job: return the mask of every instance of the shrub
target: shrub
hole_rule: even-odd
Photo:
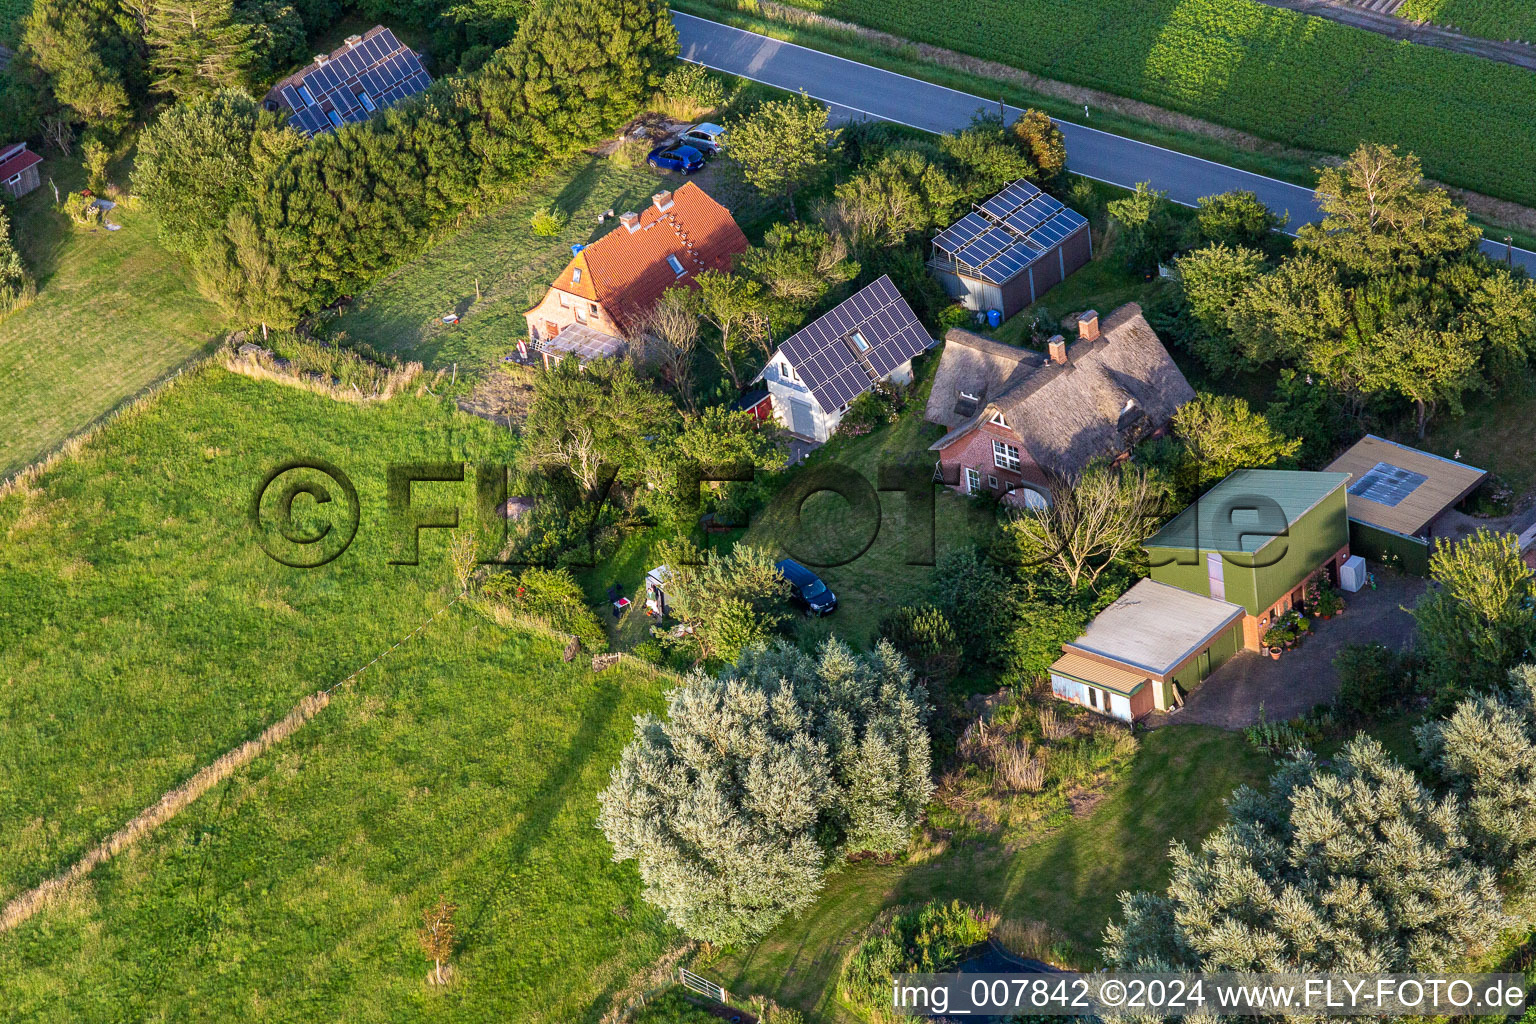
[[[78,192],[72,192],[65,197],[60,208],[75,224],[86,225],[95,223],[101,219],[101,211],[93,199]]]
[[[954,626],[941,610],[927,604],[901,607],[883,619],[877,629],[878,635],[888,640],[905,657],[916,672],[932,680],[947,682],[958,669],[960,658],[959,642]]]
[[[553,237],[559,234],[569,222],[569,216],[554,206],[539,209],[533,214],[530,220],[530,226],[535,236],[542,237]]]
[[[607,636],[603,624],[588,604],[584,593],[569,568],[548,569],[531,567],[518,574],[501,574],[491,577],[482,588],[483,596],[516,613],[541,621],[552,629],[574,636],[590,649],[602,650],[607,648]]]
[[[36,294],[35,283],[14,244],[8,216],[4,208],[0,206],[0,314],[9,313],[27,304]]]
[[[682,63],[666,75],[661,86],[661,93],[669,101],[694,113],[718,108],[725,103],[725,90],[720,80],[700,64]]]
[[[609,157],[617,166],[627,169],[634,169],[644,166],[652,146],[650,140],[643,138],[625,138],[619,142]]]
[[[615,848],[615,860],[637,860],[646,900],[664,910],[669,921],[695,939],[715,943],[744,942],[763,934],[784,916],[814,903],[830,861],[851,852],[894,853],[905,847],[932,790],[924,693],[892,647],[881,643],[871,655],[856,655],[833,639],[815,660],[787,644],[749,649],[738,665],[713,678],[698,672],[668,694],[667,716],[642,715],[602,796],[599,826]]]
[[[673,989],[650,1001],[630,1019],[635,1024],[718,1024],[720,1019],[702,1007],[689,1001],[685,993],[678,989]]]
[[[1411,689],[1409,658],[1379,644],[1352,644],[1340,649],[1333,662],[1340,679],[1340,686],[1335,702],[1342,715],[1358,720],[1369,718],[1401,701]]]
[[[839,995],[868,1015],[870,1020],[884,1024],[901,1021],[890,1005],[891,976],[900,973],[946,973],[958,965],[968,951],[989,938],[998,920],[995,914],[956,900],[949,903],[932,901],[921,905],[884,911],[872,924],[844,966],[839,983]]]

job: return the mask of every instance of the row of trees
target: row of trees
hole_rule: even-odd
[[[905,847],[932,790],[926,695],[901,657],[886,643],[861,656],[833,639],[814,658],[787,644],[749,647],[738,664],[714,678],[699,672],[669,693],[666,716],[642,715],[601,799],[599,825],[620,860],[636,860],[649,902],[663,909],[671,922],[693,938],[724,945],[761,936],[784,916],[811,905],[834,861],[857,852],[895,853]]]
[[[155,99],[187,100],[231,87],[259,93],[291,67],[307,59],[306,41],[324,33],[345,10],[382,20],[425,40],[442,68],[473,70],[513,38],[514,29],[536,5],[522,0],[466,0],[447,8],[422,1],[385,4],[370,0],[345,4],[334,0],[48,0],[37,0],[22,23],[19,53],[0,76],[0,136],[25,137],[46,133],[63,142],[69,125],[84,124],[110,135],[120,130]]]
[[[1331,390],[1349,411],[1359,414],[1369,402],[1410,404],[1420,435],[1438,407],[1459,413],[1468,391],[1493,389],[1503,380],[1521,378],[1536,344],[1536,285],[1493,263],[1479,251],[1480,233],[1443,189],[1426,186],[1417,159],[1384,146],[1362,145],[1343,166],[1321,170],[1317,192],[1326,216],[1302,228],[1294,252],[1272,263],[1249,232],[1210,233],[1210,243],[1175,260],[1183,301],[1177,315],[1157,324],[1180,339],[1217,375],[1278,364],[1307,375]],[[1143,189],[1142,207],[1163,201]],[[1158,219],[1138,215],[1137,224]]]
[[[170,107],[144,131],[132,184],[160,214],[168,245],[189,258],[203,287],[239,323],[292,327],[302,315],[361,289],[383,271],[416,251],[426,234],[488,193],[527,179],[542,162],[561,159],[621,124],[659,84],[665,65],[676,53],[676,34],[663,6],[653,0],[553,0],[524,17],[514,40],[471,75],[440,80],[423,96],[396,105],[375,118],[308,141],[277,123],[246,94],[226,89]]]

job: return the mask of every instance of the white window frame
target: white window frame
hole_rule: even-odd
[[[1007,425],[1005,418],[1001,412],[994,412],[993,416],[990,418],[989,422],[993,424],[1006,427]]]
[[[986,477],[987,486],[991,489],[995,490],[998,489],[1000,485],[998,477],[993,474],[987,474]]]
[[[20,183],[23,175],[19,173],[10,178],[7,182],[8,185],[16,185]]]
[[[992,441],[995,467],[1017,473],[1020,472],[1022,463],[1020,450],[1016,446],[994,439]]]
[[[572,279],[573,283],[580,283],[582,278],[582,269],[579,267],[573,269]]]
[[[859,330],[855,329],[849,333],[849,339],[855,350],[861,355],[866,355],[872,350],[872,346]]]
[[[981,475],[977,469],[968,466],[964,468],[966,483],[966,494],[972,494],[977,493],[981,486]]]
[[[559,304],[562,308],[569,308],[570,304],[569,297],[565,292],[557,292]]]
[[[579,304],[573,307],[572,307],[576,321],[582,324],[586,324],[586,310]]]

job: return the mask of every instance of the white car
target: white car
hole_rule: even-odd
[[[721,152],[725,145],[724,137],[725,129],[721,126],[708,122],[694,125],[681,134],[680,139],[683,143],[693,146],[711,155]]]

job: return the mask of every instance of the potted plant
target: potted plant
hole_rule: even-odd
[[[1266,631],[1263,637],[1263,643],[1270,651],[1271,657],[1277,659],[1281,650],[1290,646],[1294,641],[1294,634],[1284,626],[1277,623]]]
[[[1340,613],[1343,609],[1343,603],[1337,593],[1331,587],[1321,590],[1316,603],[1315,609],[1318,616],[1325,620],[1331,619],[1335,615]]]

